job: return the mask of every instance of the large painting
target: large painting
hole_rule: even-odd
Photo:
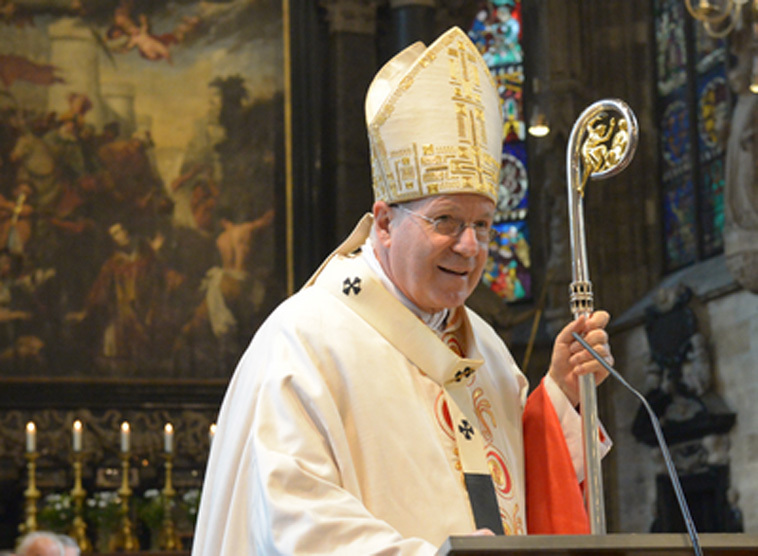
[[[282,98],[283,78],[282,3],[278,0],[0,0],[0,377],[69,377],[96,381],[106,377],[145,381],[163,379],[227,379],[253,332],[274,305],[286,295],[286,262],[277,239],[284,235]]]

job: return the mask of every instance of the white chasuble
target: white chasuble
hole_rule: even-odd
[[[336,258],[320,273],[314,285],[324,287],[368,322],[415,366],[419,374],[428,376],[440,390],[435,397],[436,422],[444,424],[443,433],[453,438],[452,449],[454,465],[456,471],[492,475],[505,534],[525,534],[523,488],[513,484],[512,477],[521,474],[516,467],[521,462],[515,455],[522,453],[520,402],[516,406],[517,411],[509,417],[516,419],[516,427],[508,426],[506,419],[497,419],[495,407],[500,406],[499,396],[485,370],[498,368],[497,364],[479,370],[485,363],[470,324],[469,313],[464,307],[453,311],[446,332],[441,339],[386,290],[360,257]],[[513,364],[520,399],[528,384],[508,355],[505,362]],[[473,356],[464,359],[463,352]],[[519,451],[512,451],[515,444]]]
[[[315,281],[279,306],[259,329],[235,371],[222,405],[205,480],[193,548],[193,556],[230,556],[294,554],[364,555],[433,555],[448,536],[469,534],[475,529],[443,387],[446,380],[469,366],[477,370],[465,379],[475,423],[483,438],[486,463],[493,476],[504,528],[509,533],[525,533],[522,410],[527,384],[499,336],[480,318],[466,308],[459,312],[467,350],[465,359],[454,354],[428,327],[385,290],[359,254],[347,255],[366,238],[361,236],[324,264]],[[387,338],[339,296],[370,300],[376,293],[382,308],[377,317],[386,321],[393,337]]]

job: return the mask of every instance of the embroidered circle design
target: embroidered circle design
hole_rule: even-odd
[[[497,491],[501,494],[507,497],[512,496],[512,480],[503,456],[495,447],[490,446],[487,453],[487,460],[491,476]]]
[[[435,414],[438,425],[442,430],[451,440],[455,439],[452,419],[443,392],[440,392],[435,401]]]

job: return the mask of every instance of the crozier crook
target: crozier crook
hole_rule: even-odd
[[[605,99],[592,104],[582,113],[573,126],[567,148],[567,178],[569,206],[570,239],[572,259],[572,282],[570,286],[570,303],[573,317],[588,316],[593,312],[593,297],[587,262],[583,212],[584,191],[589,180],[605,179],[622,171],[630,162],[636,149],[638,134],[638,126],[635,115],[625,102],[615,99]],[[592,534],[602,534],[606,532],[599,444],[596,392],[594,378],[591,374],[579,376],[585,478],[584,485],[584,496]]]

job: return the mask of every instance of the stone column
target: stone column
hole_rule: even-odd
[[[390,0],[392,27],[392,37],[390,45],[396,53],[418,40],[428,45],[435,39],[435,17],[436,11],[435,0]]]
[[[105,115],[105,124],[114,121],[119,123],[121,137],[130,137],[136,130],[136,118],[134,108],[134,103],[136,91],[134,84],[123,82],[111,82],[103,84],[102,91],[103,96],[106,106]]]
[[[50,86],[48,96],[48,110],[63,113],[69,109],[68,96],[72,93],[85,94],[93,104],[85,120],[100,129],[104,122],[104,107],[100,90],[99,55],[97,43],[91,31],[77,18],[63,18],[48,26],[48,32],[51,42],[51,50],[50,63],[60,69],[59,74],[66,82]]]
[[[742,27],[730,36],[731,51],[736,63],[729,74],[731,87],[736,99],[732,115],[726,153],[726,168],[724,202],[725,217],[724,232],[724,245],[726,265],[732,275],[741,286],[753,293],[758,293],[758,138],[758,96],[750,91],[750,87],[758,44],[758,28],[752,19],[758,16],[749,11],[745,13]]]
[[[576,3],[553,0],[548,2],[522,3],[526,43],[523,48],[531,55],[526,59],[525,73],[531,77],[526,85],[526,120],[530,118],[536,106],[547,115],[551,126],[551,134],[540,139],[529,136],[530,196],[530,208],[534,213],[531,229],[533,269],[545,268],[544,272],[537,271],[534,277],[535,295],[545,290],[543,314],[548,338],[544,338],[547,351],[552,343],[552,338],[571,318],[568,293],[571,280],[571,269],[565,159],[567,141],[574,120],[582,108],[582,89],[581,44],[575,40],[579,17],[575,13]]]
[[[328,120],[326,124],[327,139],[324,145],[332,151],[324,153],[326,164],[325,173],[326,187],[332,187],[334,199],[333,230],[336,243],[346,237],[362,214],[371,210],[373,195],[372,190],[368,143],[365,124],[364,105],[366,91],[377,69],[375,38],[377,0],[322,0],[321,5],[326,8],[329,27],[329,72],[327,90]]]

